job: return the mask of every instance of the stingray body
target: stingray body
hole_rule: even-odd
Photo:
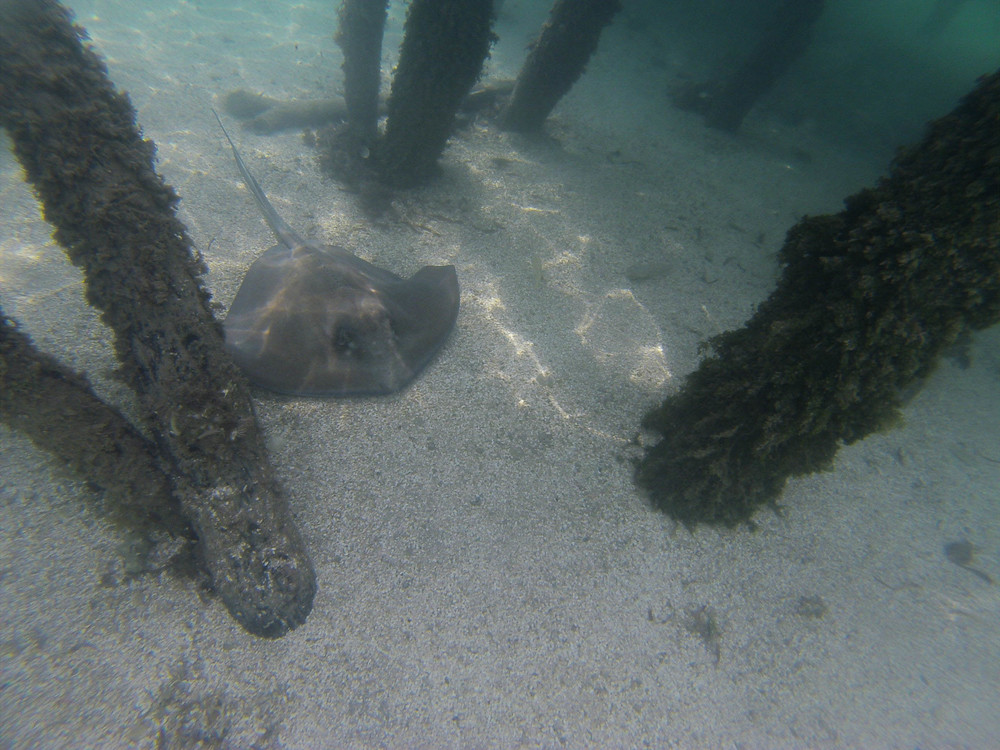
[[[373,265],[336,246],[319,246],[305,241],[279,217],[245,164],[219,119],[243,179],[279,242],[251,265],[224,321],[226,347],[253,384],[282,393],[316,396],[342,396],[392,393],[405,387],[420,373],[444,342],[456,322],[459,304],[459,289],[454,266],[426,266],[407,280]]]

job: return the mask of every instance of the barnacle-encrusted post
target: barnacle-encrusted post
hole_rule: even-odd
[[[761,503],[774,503],[789,477],[828,468],[839,446],[894,424],[903,395],[931,371],[943,350],[963,334],[1000,321],[1000,72],[984,78],[951,114],[931,124],[923,142],[898,154],[889,175],[874,187],[849,198],[840,214],[807,218],[792,228],[779,257],[784,267],[778,287],[744,327],[711,339],[713,354],[690,375],[679,392],[645,417],[645,424],[663,436],[638,465],[637,478],[656,505],[687,524],[707,522],[735,523],[746,520]]]
[[[208,294],[200,284],[201,264],[192,255],[185,229],[175,216],[176,195],[153,170],[153,144],[141,138],[128,97],[115,91],[98,56],[80,42],[83,32],[72,25],[67,11],[54,0],[0,0],[0,123],[10,134],[16,155],[42,203],[46,220],[55,226],[55,238],[85,275],[87,298],[113,330],[124,377],[137,394],[143,418],[161,457],[170,471],[178,504],[198,535],[203,558],[215,588],[235,619],[253,634],[276,637],[304,621],[312,603],[316,583],[311,564],[279,488],[254,419],[248,386],[223,348],[222,332],[208,308]]]

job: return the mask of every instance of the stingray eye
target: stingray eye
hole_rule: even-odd
[[[332,345],[335,351],[342,354],[359,354],[361,347],[359,333],[349,326],[342,325],[337,327],[333,334]]]

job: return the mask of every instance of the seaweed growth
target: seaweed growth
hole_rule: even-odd
[[[963,334],[1000,321],[1000,71],[982,79],[951,114],[931,124],[923,142],[898,154],[886,179],[848,199],[841,214],[806,218],[790,230],[780,256],[784,269],[777,288],[745,326],[709,340],[713,353],[689,376],[680,391],[646,416],[643,424],[663,435],[639,463],[636,478],[656,506],[689,525],[701,522],[731,525],[747,521],[759,505],[775,503],[788,478],[829,468],[839,446],[896,424],[903,395],[931,372],[942,353]]]
[[[182,513],[167,478],[157,467],[152,446],[120,413],[99,399],[86,379],[35,347],[27,335],[0,308],[0,420],[28,437],[38,447],[54,455],[60,462],[87,479],[92,489],[103,497],[102,510],[118,524],[149,536],[164,535],[188,543],[196,537]]]

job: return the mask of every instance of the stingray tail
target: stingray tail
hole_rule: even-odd
[[[306,243],[277,213],[267,198],[264,192],[243,161],[234,143],[216,111],[212,109],[213,114],[218,122],[223,133],[229,143],[239,170],[246,186],[253,196],[267,223],[280,242],[290,247],[302,246]]]

